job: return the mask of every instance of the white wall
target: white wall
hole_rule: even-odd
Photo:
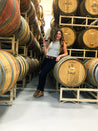
[[[48,37],[50,29],[51,18],[52,19],[53,18],[52,13],[52,6],[53,0],[41,0],[41,4],[43,8],[44,15],[45,23],[44,32],[45,30],[46,37]]]

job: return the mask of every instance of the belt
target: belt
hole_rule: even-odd
[[[56,57],[46,55],[46,58],[51,59],[55,59]]]

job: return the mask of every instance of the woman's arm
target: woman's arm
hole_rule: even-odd
[[[56,61],[59,61],[60,59],[61,58],[68,55],[67,48],[67,46],[64,41],[64,46],[63,47],[64,53],[59,55],[56,59]]]
[[[47,43],[44,39],[43,43],[43,47],[45,55],[48,51],[49,47],[50,44],[47,46],[46,42]]]

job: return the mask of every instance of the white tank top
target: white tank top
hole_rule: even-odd
[[[47,53],[45,54],[50,56],[57,57],[59,55],[60,51],[60,41],[58,40],[54,42],[51,42],[49,48],[49,49]]]

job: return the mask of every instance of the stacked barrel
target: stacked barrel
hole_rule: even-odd
[[[0,36],[10,36],[16,33],[18,30],[21,24],[20,10],[18,1],[16,0],[10,1],[12,0],[6,0],[8,1],[4,0],[1,0],[0,3],[0,17],[1,15],[0,20]]]
[[[38,0],[34,1],[28,0],[1,0],[0,3],[0,38],[2,38],[5,43],[3,49],[0,49],[0,95],[1,95],[11,90],[18,81],[22,81],[25,78],[31,74],[37,75],[39,71],[40,67],[40,65],[39,56],[40,56],[42,52],[40,40],[42,38],[43,40],[43,35],[41,31],[41,26],[39,20],[42,19],[44,24],[44,19],[42,7],[40,5]],[[11,53],[4,49],[8,48],[7,49],[9,48],[9,41],[5,40],[15,36],[15,40],[14,42],[18,41],[18,42],[16,46],[18,46],[18,51],[22,48],[20,47],[25,47],[27,54],[28,55],[23,55],[19,52],[15,54]],[[32,51],[32,55],[29,56],[29,50]],[[12,46],[13,44],[13,39],[12,41]],[[1,45],[1,40],[0,43]]]
[[[88,55],[87,57],[86,63],[84,57],[81,59],[79,59],[76,53],[77,58],[74,58],[74,56],[68,57],[69,58],[66,57],[60,60],[60,61],[55,67],[54,71],[54,75],[57,81],[59,81],[62,85],[71,87],[75,87],[80,85],[85,81],[90,84],[94,86],[98,87],[98,69],[97,71],[98,65],[98,0],[69,0],[71,1],[65,0],[53,0],[53,18],[51,22],[51,34],[55,33],[55,30],[58,28],[62,30],[64,35],[64,39],[67,45],[68,49],[72,49],[77,50],[78,48],[78,51],[82,49],[85,51],[85,50],[89,50],[92,54],[92,50],[96,51],[97,53],[97,57],[93,56],[90,60]],[[86,22],[87,17],[89,20],[88,22],[89,26],[88,26]],[[81,62],[81,66],[79,65]],[[79,22],[79,27],[78,25]],[[51,37],[52,39],[52,34]],[[81,79],[81,83],[80,81]]]
[[[38,54],[37,55],[41,53],[40,40],[42,36],[41,30],[39,22],[39,20],[41,16],[40,17],[40,12],[38,12],[39,6],[39,1],[37,0],[35,1],[31,0],[33,1],[29,0],[30,1],[26,0],[21,0],[20,3],[20,7],[21,15],[25,17],[25,20],[27,23],[29,27],[29,30],[27,26],[26,27],[26,22],[24,25],[24,29],[22,34],[25,36],[23,38],[23,40],[27,38],[24,38],[26,36],[27,36],[28,41],[25,43],[28,45],[28,49],[32,50],[33,49],[34,49],[36,53],[37,50],[38,53],[35,54]],[[25,35],[24,34],[25,30],[27,30],[27,35]],[[24,20],[23,21],[22,19],[22,23],[25,23],[23,22]],[[21,31],[20,29],[19,36]],[[21,42],[24,43],[24,41]],[[23,27],[22,28],[23,30]],[[36,48],[33,48],[34,47]]]

